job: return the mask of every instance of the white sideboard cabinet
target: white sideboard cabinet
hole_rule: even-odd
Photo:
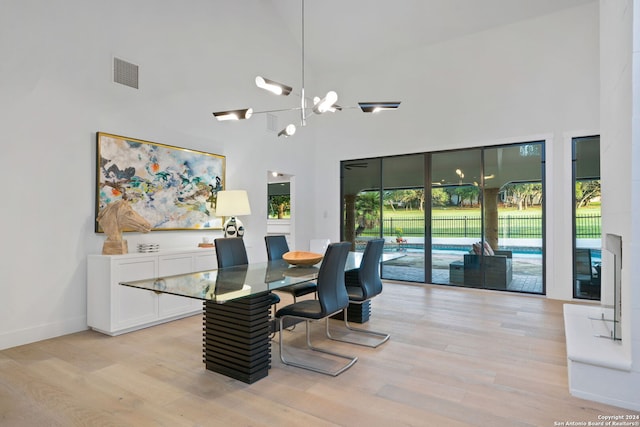
[[[148,279],[178,274],[217,269],[215,250],[208,248],[168,250],[154,253],[133,253],[121,255],[88,255],[87,300],[87,312],[88,326],[97,331],[110,335],[116,335],[203,312],[202,301],[195,299],[166,294],[158,294],[152,291],[127,287],[118,283],[125,281]]]

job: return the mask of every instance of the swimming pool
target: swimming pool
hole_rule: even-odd
[[[457,245],[435,244],[431,246],[434,254],[453,254],[462,255],[469,252],[469,245]],[[499,247],[499,250],[511,251],[514,256],[542,256],[542,247],[520,246],[505,246],[503,247]],[[400,249],[409,253],[423,253],[424,249],[422,244],[415,244],[407,243],[399,246],[393,245],[385,246],[385,252],[392,252]],[[601,249],[591,249],[591,254],[592,262],[601,262]]]
[[[400,244],[392,243],[390,244],[385,244],[384,252],[393,252],[402,251],[410,254],[424,254],[424,245],[421,243],[404,243]],[[432,248],[434,255],[441,254],[462,255],[469,252],[470,248],[468,244],[461,245],[451,244],[433,244]],[[542,248],[535,246],[500,246],[499,250],[511,251],[514,256],[525,257],[538,257],[542,255]],[[591,248],[591,259],[593,263],[597,263],[601,262],[601,249]],[[356,244],[356,251],[364,251],[365,244]]]

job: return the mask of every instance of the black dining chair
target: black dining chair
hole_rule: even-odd
[[[238,237],[233,238],[218,238],[214,240],[218,269],[240,265],[245,265],[249,264],[245,245],[243,239]],[[274,293],[270,293],[271,305],[275,305],[280,302],[280,297]]]
[[[363,304],[381,293],[383,288],[379,272],[380,266],[380,261],[384,247],[385,239],[373,239],[368,241],[364,251],[360,267],[356,269],[345,272],[345,281],[349,302],[351,304]],[[372,343],[364,341],[357,341],[349,340],[343,337],[338,338],[331,335],[327,327],[327,336],[331,339],[375,348],[387,341],[391,336],[385,333],[373,331],[368,329],[354,328],[348,322],[347,310],[346,306],[343,310],[344,324],[348,331],[356,333],[376,336],[382,338]]]
[[[269,235],[265,237],[265,243],[267,252],[268,260],[278,260],[282,259],[285,253],[289,252],[288,244],[284,235]],[[294,303],[297,302],[297,298],[308,294],[315,293],[317,288],[315,282],[306,282],[279,288],[276,291],[290,293],[293,298]]]
[[[306,299],[286,306],[276,311],[276,316],[279,320],[279,339],[280,359],[285,364],[332,376],[336,376],[348,369],[357,361],[357,357],[345,355],[324,349],[315,347],[311,344],[309,322],[325,320],[328,328],[329,318],[347,307],[349,303],[344,280],[344,270],[351,242],[331,243],[325,253],[317,278],[317,291],[318,299]],[[315,365],[291,361],[286,359],[284,353],[284,337],[283,333],[284,323],[287,318],[305,321],[306,329],[306,345],[309,350],[324,353],[349,361],[336,370],[329,370],[321,367],[317,364]]]
[[[235,237],[237,238],[218,238],[214,240],[217,262],[218,268],[222,268],[240,265],[249,264],[244,239]]]

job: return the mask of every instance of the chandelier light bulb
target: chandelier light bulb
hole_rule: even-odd
[[[252,116],[253,112],[252,107],[247,109],[237,110],[224,111],[220,112],[214,112],[213,114],[216,119],[220,121],[225,121],[234,120],[232,121],[243,119],[248,119]]]
[[[291,87],[268,79],[266,79],[261,76],[257,76],[255,79],[256,86],[260,88],[271,92],[277,95],[287,96],[291,93],[292,89]]]
[[[218,117],[219,122],[220,121],[239,120],[237,113],[230,113],[228,114],[222,115]]]
[[[332,110],[333,105],[337,102],[338,96],[335,91],[329,91],[321,101],[316,96],[314,99],[314,106],[313,111],[318,114],[321,114]]]
[[[282,88],[278,86],[270,84],[267,83],[263,77],[259,76],[257,76],[255,80],[257,87],[267,90],[277,95],[281,95],[282,93]]]
[[[283,130],[278,133],[278,136],[282,136],[287,137],[291,136],[296,133],[296,128],[294,124],[288,124]]]

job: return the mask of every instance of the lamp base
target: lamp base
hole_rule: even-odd
[[[244,236],[245,230],[243,225],[241,221],[235,217],[229,217],[223,225],[224,235],[225,238],[232,237],[238,237],[242,238]]]

